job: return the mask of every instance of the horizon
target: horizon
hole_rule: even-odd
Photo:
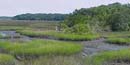
[[[74,10],[83,8],[87,8],[94,7],[102,5],[106,5],[118,2],[122,4],[126,4],[130,3],[130,1],[128,0],[110,0],[112,1],[106,0],[101,0],[103,1],[99,0],[94,0],[88,1],[82,0],[84,1],[79,0],[75,1],[63,0],[57,0],[53,1],[49,0],[47,1],[43,0],[39,0],[35,1],[37,0],[32,1],[30,0],[26,1],[24,0],[20,1],[14,0],[3,0],[5,1],[1,1],[0,4],[0,8],[1,8],[0,12],[0,16],[7,16],[11,17],[16,15],[30,13],[34,14],[37,13],[55,13],[68,14],[73,12]]]

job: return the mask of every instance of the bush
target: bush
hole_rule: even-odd
[[[89,25],[85,24],[77,24],[75,25],[65,32],[75,33],[78,34],[82,34],[86,33],[87,34],[91,33],[91,31]]]

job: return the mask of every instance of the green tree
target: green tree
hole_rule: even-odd
[[[130,18],[127,14],[121,13],[117,13],[113,14],[110,18],[110,22],[109,20],[111,27],[112,31],[128,31],[130,28],[129,24],[130,25],[129,21],[130,22],[129,18]]]
[[[103,5],[96,7],[86,8],[82,8],[78,10],[75,10],[73,13],[69,14],[69,16],[65,19],[64,23],[67,27],[68,28],[73,28],[75,25],[77,29],[78,28],[77,25],[80,26],[81,24],[90,25],[87,27],[90,27],[90,30],[87,31],[110,31],[110,30],[115,31],[128,31],[130,27],[130,4],[122,4],[118,3],[114,3],[112,4],[107,5]]]

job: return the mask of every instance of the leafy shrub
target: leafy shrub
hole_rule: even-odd
[[[68,30],[66,32],[70,31],[71,33],[82,34],[86,33],[87,34],[91,33],[91,31],[89,25],[85,24],[77,24],[75,25]]]

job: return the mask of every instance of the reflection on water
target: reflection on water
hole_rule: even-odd
[[[6,35],[5,33],[1,32],[0,31],[0,35],[3,37],[7,36]]]

